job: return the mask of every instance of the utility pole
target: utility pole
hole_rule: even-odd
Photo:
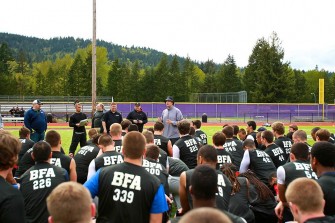
[[[93,116],[95,111],[96,105],[96,0],[93,0],[93,30],[92,49],[92,118]]]

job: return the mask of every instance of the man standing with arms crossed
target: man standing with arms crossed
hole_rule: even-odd
[[[174,106],[174,101],[173,97],[169,96],[165,99],[166,110],[165,108],[163,111],[161,117],[159,117],[159,121],[161,121],[164,125],[164,129],[163,136],[169,138],[172,144],[173,145],[179,138],[179,134],[177,126],[178,122],[182,120],[183,116],[180,110]]]
[[[44,104],[39,100],[34,100],[32,104],[32,107],[25,113],[24,118],[24,123],[25,127],[29,129],[31,133],[30,138],[35,142],[37,142],[41,140],[44,140],[45,134],[46,129],[47,131],[47,119],[45,114],[41,107]]]
[[[147,115],[142,111],[141,104],[139,103],[135,103],[134,108],[134,110],[128,114],[127,119],[131,121],[132,123],[137,125],[138,127],[139,132],[142,132],[143,130],[143,126],[148,122]]]
[[[119,123],[120,125],[123,119],[121,113],[120,114],[117,110],[117,104],[114,102],[113,101],[110,105],[110,110],[105,113],[102,118],[102,122],[103,132],[105,134],[109,134],[110,130],[110,126],[114,123]]]

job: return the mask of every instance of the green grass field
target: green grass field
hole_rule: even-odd
[[[62,146],[66,153],[68,153],[68,152],[72,137],[72,128],[68,127],[61,127],[55,126],[57,127],[52,126],[54,127],[49,127],[49,130],[52,129],[56,130],[61,134]],[[204,126],[201,128],[208,136],[209,141],[208,139],[209,144],[211,144],[211,139],[214,133],[222,130],[222,126],[216,126],[212,125],[214,126]],[[310,133],[311,129],[315,126],[299,126],[298,125],[299,129],[306,131],[308,136],[308,142],[311,146],[314,142],[312,138],[311,139]],[[14,135],[18,137],[18,131],[20,127],[18,126],[16,127],[10,127],[10,132]],[[320,128],[325,128],[334,133],[335,131],[335,126],[331,125],[327,126],[324,126]],[[244,125],[240,125],[240,128],[245,128],[246,126]],[[147,126],[144,127],[153,127],[149,125]],[[267,127],[268,130],[272,129],[269,127]],[[288,127],[286,127],[286,130],[288,130]],[[79,145],[77,149],[78,150],[79,149]]]

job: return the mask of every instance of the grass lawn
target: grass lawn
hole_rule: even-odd
[[[62,142],[62,146],[66,153],[67,155],[68,153],[69,147],[71,143],[73,129],[69,127],[59,126],[53,126],[48,129],[49,130],[53,129],[56,130],[60,133]],[[208,136],[208,141],[210,145],[212,142],[211,138],[215,132],[220,131],[222,130],[222,126],[216,126],[212,125],[214,126],[204,126],[201,128]],[[311,146],[314,142],[312,138],[311,139],[310,133],[311,129],[315,126],[299,126],[298,125],[299,129],[306,131],[308,136],[308,142]],[[18,137],[19,136],[18,131],[20,127],[18,126],[16,127],[11,127],[9,131],[14,135]],[[330,132],[334,133],[335,131],[335,126],[331,125],[327,126],[321,128],[327,128]],[[246,126],[241,124],[240,128],[245,128]],[[267,127],[268,130],[271,130],[271,127]],[[153,126],[147,125],[145,126],[147,127],[151,127]],[[286,127],[286,132],[288,129],[288,127]],[[77,150],[77,152],[79,148],[79,144]],[[89,129],[88,127],[87,130]]]

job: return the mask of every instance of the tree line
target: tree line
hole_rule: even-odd
[[[141,101],[145,102],[156,101],[161,101],[168,95],[173,95],[176,101],[187,102],[191,100],[192,93],[217,93],[234,92],[246,90],[248,94],[248,102],[259,103],[314,103],[314,93],[317,99],[319,90],[318,78],[325,78],[325,103],[334,103],[335,93],[335,77],[334,72],[316,69],[307,71],[293,69],[288,62],[284,60],[284,50],[276,33],[273,33],[268,39],[262,38],[258,39],[249,57],[248,66],[241,68],[237,66],[233,55],[229,55],[222,64],[215,64],[212,59],[202,63],[193,61],[188,57],[182,59],[176,55],[172,56],[161,53],[155,63],[141,60],[135,55],[132,59],[114,56],[110,59],[110,53],[107,46],[97,46],[97,96],[113,96],[116,101]],[[85,47],[80,47],[72,53],[59,53],[55,52],[42,61],[25,56],[30,52],[16,48],[11,48],[7,42],[3,41],[0,46],[0,94],[4,95],[85,96],[91,95],[92,53],[91,45],[87,41]],[[124,49],[138,52],[144,49],[131,47]]]

